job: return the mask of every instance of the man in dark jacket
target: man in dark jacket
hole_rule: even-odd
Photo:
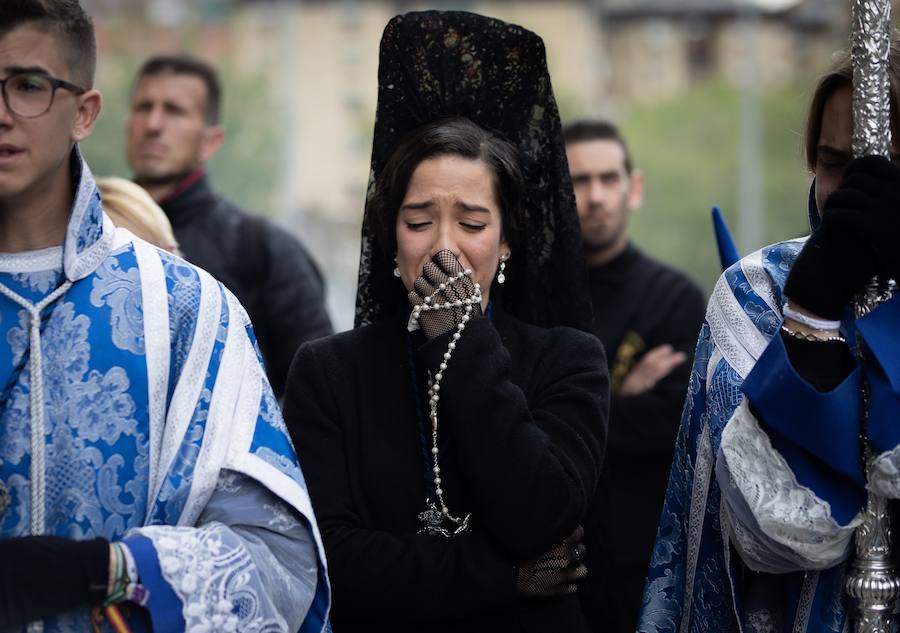
[[[581,227],[594,310],[594,331],[605,347],[609,366],[611,395],[606,467],[593,514],[588,521],[588,579],[579,589],[585,611],[595,631],[612,632],[635,631],[644,583],[669,474],[682,405],[690,375],[689,357],[704,317],[704,298],[699,288],[684,275],[644,255],[627,239],[628,216],[640,207],[643,199],[642,173],[633,169],[628,149],[616,128],[607,122],[578,122],[563,130]]]
[[[147,60],[136,77],[127,124],[127,157],[137,183],[146,188],[167,214],[185,259],[209,271],[235,294],[249,313],[267,369],[269,379],[277,396],[281,398],[291,360],[302,342],[333,333],[325,307],[323,280],[316,266],[297,238],[260,216],[246,212],[212,190],[204,170],[205,163],[219,150],[225,137],[219,125],[221,90],[216,71],[204,62],[185,56],[161,56]]]

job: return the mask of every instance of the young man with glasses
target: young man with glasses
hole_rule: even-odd
[[[2,0],[0,8],[0,438],[0,630],[87,631],[104,616],[119,630],[181,631],[202,626],[217,630],[321,631],[329,603],[324,558],[303,479],[273,395],[255,351],[247,316],[235,298],[209,275],[115,227],[102,211],[99,193],[76,144],[89,136],[101,107],[101,95],[92,88],[95,58],[93,25],[76,0]]]

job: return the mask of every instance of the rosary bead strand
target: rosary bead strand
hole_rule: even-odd
[[[462,518],[453,516],[444,500],[442,485],[441,470],[438,459],[439,455],[438,428],[439,423],[438,408],[440,400],[440,386],[456,345],[471,318],[473,306],[480,303],[482,298],[480,286],[476,281],[473,295],[463,300],[458,299],[435,304],[434,298],[458,280],[472,276],[472,270],[466,269],[439,286],[432,294],[423,299],[423,304],[415,306],[413,310],[412,319],[417,322],[422,313],[433,310],[451,309],[465,306],[463,316],[458,324],[436,373],[429,381],[429,389],[427,393],[430,411],[429,416],[432,426],[432,468],[435,491],[439,508],[431,500],[426,500],[427,510],[418,516],[427,523],[423,531],[440,534],[444,536],[454,536],[468,529],[470,514]],[[439,511],[442,517],[457,526],[452,534],[437,523],[431,511]]]

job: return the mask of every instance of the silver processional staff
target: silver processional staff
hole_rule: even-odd
[[[851,10],[850,50],[853,69],[853,111],[854,123],[852,151],[854,156],[879,155],[888,157],[891,143],[888,62],[890,47],[890,0],[853,0]],[[853,629],[857,633],[894,633],[897,629],[893,612],[900,590],[900,581],[893,566],[891,517],[889,500],[869,490],[862,523],[855,532],[855,556],[845,586],[855,608]],[[875,279],[857,300],[855,308],[857,319],[891,296],[894,285],[891,281],[885,282]],[[860,438],[865,470],[868,475],[874,455],[866,439],[866,423],[868,404],[868,387],[863,381],[863,415]],[[862,342],[858,339],[859,360],[863,368]]]

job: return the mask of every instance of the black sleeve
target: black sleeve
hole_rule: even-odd
[[[668,302],[669,307],[657,306],[664,314],[662,325],[647,344],[647,351],[660,345],[669,344],[676,350],[685,352],[689,357],[647,392],[632,396],[612,394],[610,416],[614,423],[610,426],[609,447],[618,454],[638,456],[671,455],[674,445],[692,369],[692,356],[705,314],[705,304],[703,294],[693,284],[685,283],[681,289],[673,292],[672,301]]]
[[[331,334],[333,330],[325,305],[325,292],[322,277],[311,257],[299,241],[277,226],[269,224],[269,263],[265,289],[263,294],[266,313],[266,349],[262,350],[271,384],[277,396],[282,395],[291,363],[296,352],[302,343]]]
[[[448,432],[478,521],[519,560],[528,560],[561,542],[584,520],[596,489],[603,461],[608,411],[608,374],[601,343],[594,336],[563,328],[542,332],[546,340],[525,343],[544,347],[543,355],[535,364],[527,395],[510,380],[510,355],[490,320],[485,318],[471,321],[453,353],[441,385],[441,425]],[[436,370],[451,338],[449,333],[426,343],[418,352],[426,367]]]
[[[780,334],[786,350],[790,364],[800,376],[814,387],[818,392],[828,392],[837,387],[855,368],[855,363],[846,344],[838,341],[824,342],[805,341],[791,336],[781,330]]]
[[[462,618],[505,608],[515,601],[516,561],[482,530],[475,529],[451,539],[421,534],[397,534],[363,526],[353,501],[348,473],[355,465],[347,463],[339,402],[334,386],[344,384],[347,379],[337,363],[326,362],[327,354],[318,355],[312,345],[301,346],[292,367],[285,396],[284,414],[303,468],[326,549],[336,611],[350,618],[355,612],[368,621],[383,619],[423,622]]]
[[[109,569],[109,542],[103,539],[79,541],[53,536],[36,536],[0,540],[0,630],[21,626],[31,621],[48,618],[78,607],[100,604],[106,597]]]

